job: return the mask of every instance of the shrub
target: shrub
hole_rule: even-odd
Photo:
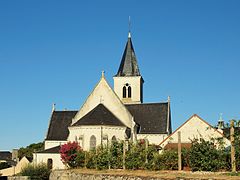
[[[77,142],[69,142],[61,146],[60,151],[61,159],[63,163],[69,167],[73,168],[78,166],[77,161],[76,163],[77,152],[81,150],[81,147],[79,146]]]
[[[177,170],[178,168],[178,154],[176,150],[166,150],[161,153],[159,158],[160,162],[159,164],[161,164],[160,169],[169,170]]]
[[[21,170],[20,175],[25,176],[29,176],[31,179],[36,180],[48,180],[49,178],[49,174],[50,176],[51,171],[52,170],[48,169],[46,164],[38,164],[40,165],[32,166],[34,165],[29,165],[25,167]]]
[[[240,168],[240,136],[239,131],[236,131],[235,134],[234,138],[235,138],[234,144],[235,148],[235,154],[236,164],[236,168],[239,172]],[[239,124],[239,121],[238,122]],[[230,152],[229,153],[230,155]]]
[[[131,150],[127,151],[126,156],[126,168],[129,169],[140,169],[144,168],[145,158],[144,148],[144,144],[140,141],[140,142],[136,144],[132,144],[130,145],[130,149]]]
[[[106,147],[99,147],[97,148],[96,159],[96,165],[97,169],[101,170],[104,169],[108,169],[110,164],[109,161],[109,155],[108,148]]]
[[[77,150],[77,155],[75,161],[76,159],[76,166],[80,168],[86,167],[85,166],[85,164],[86,152],[81,149],[78,151]]]
[[[205,141],[204,139],[200,138],[200,140],[199,140],[196,139],[192,141],[192,145],[189,152],[189,157],[190,165],[192,169],[192,171],[216,171],[222,169],[224,169],[226,166],[226,154],[223,149],[217,149],[213,141]]]
[[[114,169],[117,169],[122,168],[123,164],[123,143],[121,142],[113,141],[110,147],[109,154],[110,167]]]
[[[154,170],[154,164],[155,154],[159,154],[158,149],[159,148],[155,145],[149,145],[147,149],[144,149],[145,160],[144,167],[146,169],[150,170]]]
[[[86,152],[86,167],[90,169],[92,169],[96,168],[96,150],[92,150],[88,152]]]

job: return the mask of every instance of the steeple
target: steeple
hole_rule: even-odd
[[[220,129],[224,129],[224,121],[222,117],[222,113],[220,113],[220,119],[219,117],[217,128]]]
[[[123,55],[121,61],[117,74],[113,77],[114,79],[114,90],[115,92],[122,101],[125,104],[129,104],[142,103],[143,101],[143,85],[144,81],[140,73],[136,57],[132,43],[130,29],[130,20],[129,22],[129,29],[128,38]]]
[[[141,76],[140,73],[139,68],[137,62],[136,56],[134,50],[131,38],[131,34],[129,30],[128,37],[128,38],[123,55],[121,61],[118,71],[116,75],[117,76]]]

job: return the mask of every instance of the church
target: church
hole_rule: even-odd
[[[53,108],[48,128],[46,137],[44,141],[45,145],[45,150],[34,154],[34,162],[39,163],[43,162],[52,164],[53,168],[64,168],[64,166],[61,162],[59,153],[60,145],[64,144],[69,141],[77,141],[83,150],[88,150],[93,149],[100,145],[122,140],[130,141],[134,142],[140,139],[147,139],[150,144],[158,144],[170,134],[172,133],[171,122],[170,99],[165,102],[143,103],[143,88],[144,80],[141,75],[134,49],[130,31],[117,73],[113,76],[114,86],[113,88],[109,85],[105,78],[104,72],[103,71],[99,81],[78,111],[58,111]]]

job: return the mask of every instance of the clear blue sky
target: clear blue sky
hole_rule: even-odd
[[[116,74],[127,38],[128,26],[128,18],[130,14],[132,21],[132,38],[141,73],[145,81],[144,88],[144,102],[159,102],[167,100],[167,96],[171,95],[171,105],[173,129],[175,129],[189,118],[192,114],[196,113],[211,124],[215,125],[219,117],[219,113],[223,113],[223,118],[227,121],[232,118],[240,119],[240,15],[240,1],[215,0],[197,1],[188,0],[164,1],[128,1],[65,1],[55,0],[47,1],[18,0],[14,1],[0,1],[0,150],[9,150],[37,142],[43,141],[46,134],[53,101],[57,104],[57,111],[66,108],[70,110],[78,110],[99,80],[102,70],[106,71],[107,79],[112,86],[113,82],[112,76]]]

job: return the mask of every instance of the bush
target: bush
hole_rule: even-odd
[[[123,164],[123,143],[121,142],[113,141],[110,147],[109,153],[110,163],[110,167],[114,169],[118,169],[122,168]]]
[[[227,164],[226,161],[226,157],[227,155],[223,149],[217,149],[213,141],[205,141],[205,140],[201,138],[200,140],[195,139],[194,141],[193,139],[192,145],[189,152],[189,157],[190,165],[192,169],[192,171],[217,171],[221,169],[225,169]]]
[[[166,150],[164,151],[160,154],[160,155],[158,159],[161,162],[157,163],[160,164],[160,169],[167,170],[177,170],[178,168],[178,154],[176,150]]]
[[[104,169],[108,169],[110,164],[109,159],[109,155],[108,148],[106,147],[99,147],[97,148],[96,159],[96,165],[97,169],[101,170]]]
[[[236,131],[235,134],[234,138],[235,138],[234,144],[235,148],[235,154],[236,164],[236,168],[239,172],[240,168],[240,136],[239,131]],[[239,124],[239,121],[238,122]],[[230,155],[230,152],[229,153]]]
[[[81,149],[81,148],[78,144],[77,142],[69,142],[61,146],[60,151],[61,159],[63,163],[69,167],[74,168],[78,166],[78,163],[76,161],[77,154]]]
[[[136,143],[138,144],[132,144],[130,145],[130,149],[131,150],[127,151],[126,156],[126,168],[129,169],[142,169],[144,168],[145,158],[144,147],[144,143],[140,142]]]
[[[78,150],[80,151],[77,151],[77,155],[75,161],[76,159],[76,166],[80,168],[81,168],[85,167],[85,160],[86,152],[82,150]]]
[[[51,171],[52,170],[48,169],[46,164],[38,164],[40,165],[32,166],[34,165],[29,165],[24,168],[21,170],[20,175],[25,176],[29,176],[31,179],[36,180],[48,180],[49,178],[49,174],[50,176]]]
[[[147,149],[144,150],[145,159],[144,168],[149,170],[153,170],[155,169],[154,166],[155,161],[154,163],[154,161],[156,154],[159,154],[158,149],[159,148],[155,145],[149,145]]]
[[[90,169],[92,169],[96,168],[96,150],[92,150],[88,152],[86,152],[86,167]]]

